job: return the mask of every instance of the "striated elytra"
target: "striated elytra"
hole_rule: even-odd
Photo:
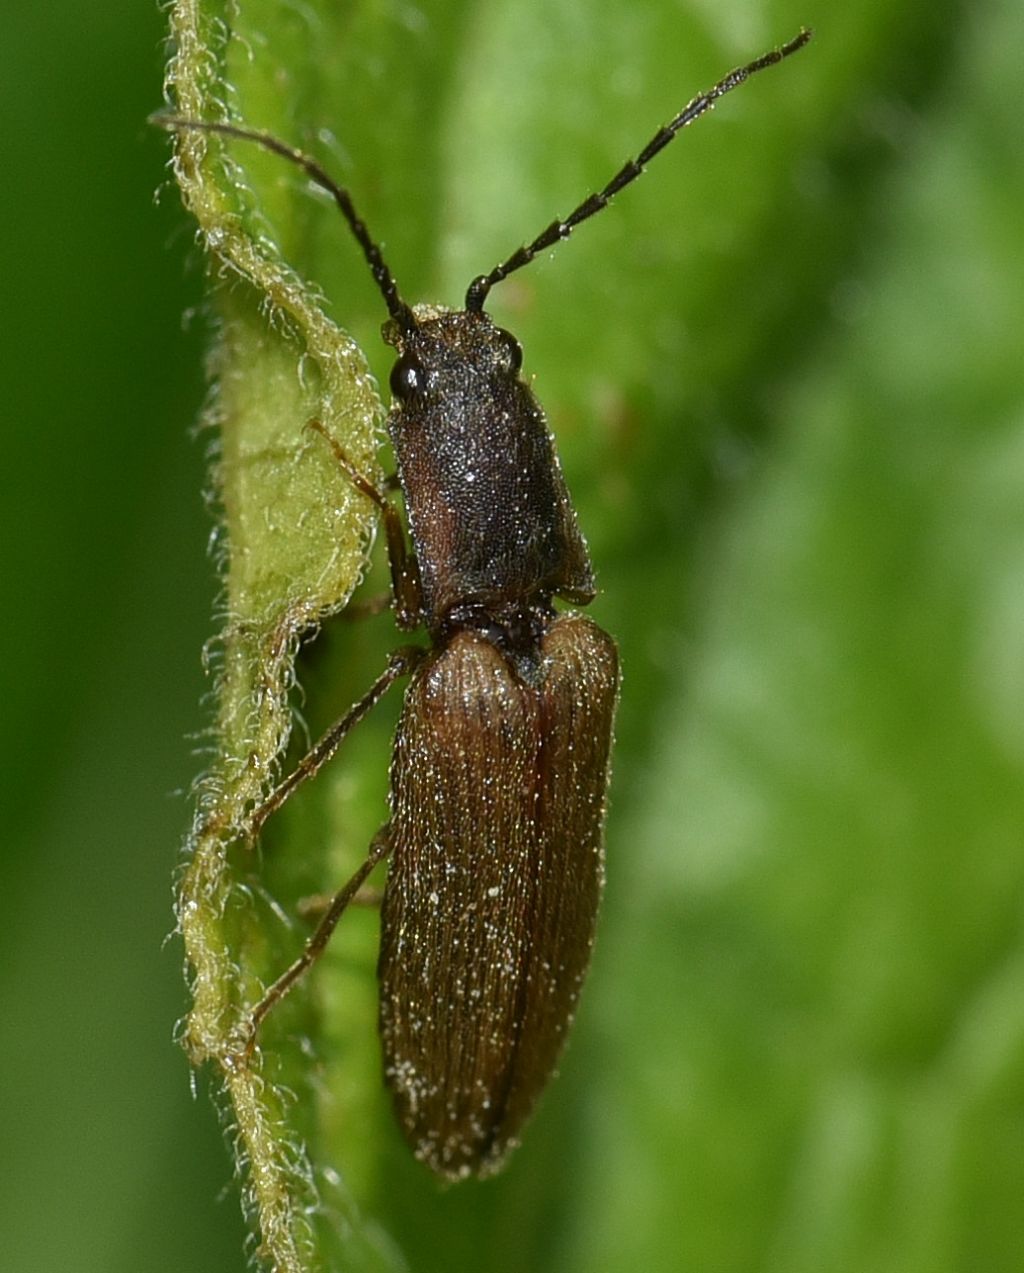
[[[265,133],[226,124],[158,116],[155,121],[170,129],[204,131],[255,142],[298,166],[334,199],[362,249],[389,312],[384,337],[397,350],[388,427],[408,519],[408,539],[394,504],[353,467],[339,445],[314,421],[353,484],[378,505],[385,519],[396,621],[403,630],[425,629],[430,644],[396,650],[378,680],[250,817],[253,835],[299,784],[317,772],[351,729],[401,676],[409,675],[390,771],[390,820],[379,832],[363,865],[336,895],[299,958],[273,983],[251,1013],[249,1035],[321,954],[342,914],[377,862],[391,858],[381,911],[380,1026],[385,1076],[401,1127],[416,1156],[449,1180],[494,1173],[507,1158],[561,1054],[589,962],[604,875],[602,833],[619,670],[614,640],[579,612],[555,610],[555,597],[585,607],[596,595],[592,570],[542,410],[520,373],[522,354],[513,336],[495,325],[483,309],[490,289],[605,207],[675,135],[751,75],[805,46],[811,35],[805,32],[734,72],[692,101],[598,192],[468,288],[463,310],[408,305],[348,194],[312,159]]]

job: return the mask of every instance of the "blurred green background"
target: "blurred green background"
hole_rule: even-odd
[[[600,182],[690,96],[732,65],[810,24],[813,46],[732,98],[675,145],[616,207],[498,295],[492,312],[521,335],[606,590],[592,612],[621,641],[625,678],[608,844],[610,885],[591,980],[565,1066],[505,1178],[441,1195],[411,1167],[374,1212],[415,1269],[786,1271],[1018,1270],[1024,1249],[1024,393],[1022,389],[1024,149],[1018,112],[1024,13],[1010,0],[975,3],[613,3],[609,0],[297,6],[259,2],[288,35],[252,51],[296,74],[287,114],[333,133],[323,152],[355,191],[409,297],[456,303],[464,284]],[[23,1273],[243,1269],[243,1235],[230,1166],[203,1081],[196,1101],[170,1032],[185,1003],[169,905],[205,689],[199,657],[216,591],[203,501],[205,440],[189,435],[202,399],[202,266],[173,188],[154,206],[168,147],[143,121],[161,100],[163,18],[146,4],[66,2],[7,14],[2,116],[5,444],[2,766],[8,832],[2,864],[0,1114],[6,1165],[0,1207],[5,1266]],[[326,214],[314,221],[338,263],[320,282],[384,375],[374,297],[346,235]],[[301,93],[303,58],[314,58],[331,91]]]

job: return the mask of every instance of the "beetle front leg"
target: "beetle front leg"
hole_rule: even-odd
[[[410,552],[398,511],[382,492],[353,465],[341,445],[326,429],[320,421],[314,419],[309,422],[308,427],[321,435],[331,447],[337,461],[354,487],[378,506],[383,516],[387,543],[396,621],[400,628],[407,630],[420,626],[422,618],[422,597],[419,570],[415,555]]]

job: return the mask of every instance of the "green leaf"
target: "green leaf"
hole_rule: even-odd
[[[458,304],[468,283],[598,186],[698,89],[807,22],[819,28],[809,49],[736,93],[655,161],[648,175],[558,250],[494,291],[493,315],[520,336],[606,590],[592,612],[621,641],[625,680],[608,842],[609,886],[594,965],[569,1054],[506,1174],[441,1192],[400,1143],[381,1091],[374,1025],[374,915],[347,915],[324,961],[266,1023],[260,1075],[228,1073],[245,1174],[269,1267],[535,1270],[1013,1270],[1019,1261],[1024,973],[1020,918],[1024,678],[1019,345],[1024,297],[1018,221],[1024,192],[1016,104],[1022,19],[1009,3],[958,9],[861,3],[839,11],[725,4],[686,12],[674,5],[427,3],[414,8],[247,2],[223,41],[215,11],[177,5],[179,110],[207,118],[234,117],[314,152],[351,190],[409,300]],[[225,748],[207,786],[182,917],[201,991],[192,1052],[228,1059],[238,1013],[302,946],[298,899],[344,882],[383,816],[391,703],[268,827],[259,859],[228,841],[288,737],[290,680],[299,631],[342,605],[360,572],[366,510],[303,424],[317,414],[369,472],[375,413],[359,358],[325,315],[356,336],[377,376],[387,375],[380,299],[340,218],[273,155],[193,137],[182,141],[183,174],[210,191],[217,252],[256,254],[215,287],[228,617],[218,723]],[[297,663],[313,736],[369,686],[395,639],[385,621],[329,628]]]

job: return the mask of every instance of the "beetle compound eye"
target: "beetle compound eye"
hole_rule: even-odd
[[[249,1011],[247,1038],[240,1054],[238,1035],[207,1034],[199,1001],[189,1029],[203,1032],[203,1053],[262,1083],[251,1063],[261,1022],[324,952],[342,915],[380,862],[391,857],[381,908],[379,1023],[384,1074],[403,1133],[416,1156],[446,1180],[498,1172],[558,1064],[589,962],[603,880],[603,821],[619,676],[616,643],[583,614],[554,610],[554,596],[585,606],[596,594],[590,557],[568,494],[541,406],[519,377],[522,347],[483,310],[490,288],[537,258],[610,203],[679,132],[745,80],[806,45],[811,33],[802,30],[792,41],[733,71],[689,103],[598,191],[467,288],[464,311],[409,306],[349,196],[314,160],[267,134],[238,126],[161,116],[164,126],[251,141],[291,162],[334,199],[364,255],[391,318],[384,338],[399,351],[389,376],[395,408],[387,421],[408,526],[386,492],[360,471],[325,427],[314,421],[350,482],[384,517],[396,621],[402,630],[424,629],[426,643],[398,648],[371,686],[244,819],[235,810],[242,791],[229,784],[214,811],[199,806],[195,855],[179,899],[184,910],[212,905],[205,856],[225,825],[249,841],[298,786],[315,775],[398,678],[409,677],[390,764],[389,816],[360,867],[335,894],[304,948]],[[292,1229],[277,1219],[283,1246],[273,1242],[274,1267],[291,1266]],[[208,955],[188,948],[200,982]]]
[[[422,393],[426,382],[425,374],[421,365],[407,355],[403,355],[395,364],[391,372],[389,382],[391,391],[394,397],[403,402]]]
[[[519,371],[522,365],[523,354],[521,346],[516,338],[510,332],[499,328],[498,332],[501,348],[505,358],[507,369],[511,372],[515,373]]]

